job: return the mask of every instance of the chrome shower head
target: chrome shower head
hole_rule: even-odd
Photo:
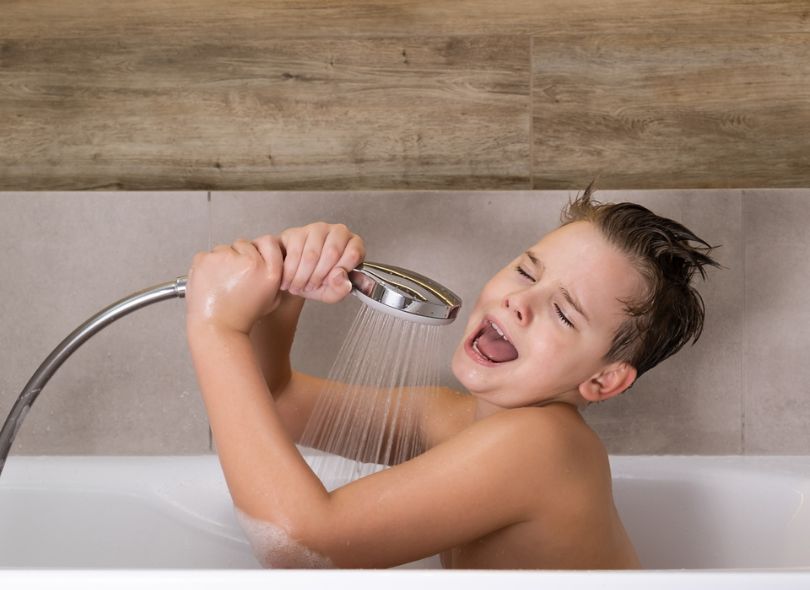
[[[429,324],[449,324],[454,320],[461,305],[461,299],[450,290],[424,276],[409,270],[394,266],[370,262],[365,262],[347,274],[353,286],[352,292],[363,302],[373,308],[406,320]]]

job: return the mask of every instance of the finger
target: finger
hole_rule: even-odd
[[[249,257],[255,259],[259,257],[259,253],[256,247],[252,242],[242,238],[238,239],[231,245],[232,249],[241,254]]]
[[[282,290],[288,290],[297,270],[306,240],[306,232],[301,228],[295,228],[290,230],[285,230],[280,236],[280,241],[284,250],[283,254],[284,258],[283,275],[281,287]]]
[[[294,276],[290,284],[290,292],[297,294],[302,292],[308,281],[320,258],[327,232],[326,224],[313,224],[309,229],[298,267]]]
[[[267,275],[271,280],[275,290],[278,290],[278,286],[281,282],[283,274],[283,267],[284,261],[281,246],[279,239],[271,235],[265,235],[253,241],[252,244],[258,251],[264,261],[267,271]]]
[[[320,287],[324,280],[340,259],[344,250],[352,235],[345,226],[339,225],[331,228],[325,239],[318,263],[313,271],[305,288],[306,292]]]
[[[365,258],[365,245],[363,239],[355,233],[344,248],[342,256],[336,265],[344,269],[348,272],[356,268]]]
[[[338,267],[334,267],[324,282],[322,287],[321,300],[326,303],[335,303],[346,297],[352,291],[352,285],[348,278],[345,269]]]

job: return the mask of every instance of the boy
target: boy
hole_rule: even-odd
[[[633,204],[603,205],[591,201],[591,187],[564,211],[563,225],[529,248],[488,282],[471,311],[464,336],[453,355],[452,370],[471,396],[445,390],[434,396],[422,422],[428,450],[411,460],[328,493],[295,448],[324,381],[291,370],[289,356],[297,320],[305,298],[335,303],[351,292],[346,273],[363,260],[363,241],[342,225],[314,224],[196,254],[190,273],[186,299],[189,345],[222,465],[237,511],[262,564],[278,567],[389,567],[441,552],[446,568],[637,569],[639,561],[614,507],[608,458],[602,443],[580,416],[581,407],[619,395],[641,374],[700,335],[704,313],[702,300],[690,284],[694,274],[717,262],[709,257],[711,247],[683,226]]]

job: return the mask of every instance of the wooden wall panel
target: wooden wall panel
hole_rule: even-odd
[[[395,39],[235,39],[227,43],[177,42],[167,37],[155,46],[128,40],[71,39],[6,41],[0,79],[0,110],[4,117],[4,148],[0,156],[1,181],[5,189],[284,189],[529,187],[529,39],[521,37],[474,36]]]
[[[729,187],[783,187],[810,186],[810,35],[725,35],[597,35],[584,38],[537,38],[533,39],[533,186],[545,188],[581,188],[596,176],[600,188]]]
[[[807,154],[810,11],[808,0],[601,0],[390,0],[384,1],[164,0],[5,0],[0,10],[0,190],[73,189],[329,189],[446,188],[465,189],[580,188],[597,173],[601,188],[810,186]]]
[[[810,6],[806,0],[413,0],[233,0],[137,0],[4,0],[2,4],[3,21],[0,30],[5,38],[29,38],[43,34],[51,38],[90,37],[98,39],[128,36],[159,39],[164,35],[215,40],[254,38],[348,36],[503,35],[585,34],[599,32],[681,32],[711,34],[723,31],[750,32],[810,32]]]

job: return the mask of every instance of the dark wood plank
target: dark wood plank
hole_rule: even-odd
[[[0,161],[0,181],[4,190],[75,189],[160,189],[529,188],[529,38],[512,36],[339,39],[274,39],[264,36],[216,43],[165,36],[158,44],[145,44],[136,39],[81,38],[5,40],[0,55],[0,110],[4,138]]]
[[[810,186],[810,35],[601,35],[565,38],[533,38],[533,186],[537,188],[582,188],[596,175],[600,188],[717,188]]]

